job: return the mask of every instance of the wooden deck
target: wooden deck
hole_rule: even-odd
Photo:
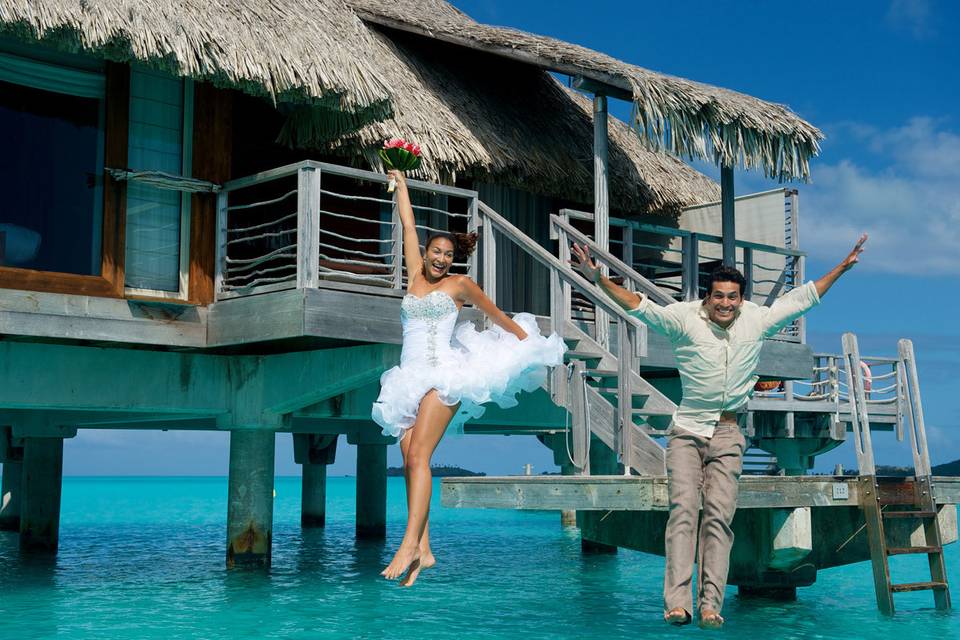
[[[669,509],[666,477],[615,476],[540,476],[444,478],[441,483],[441,502],[445,507],[529,510],[629,511],[665,511]],[[811,507],[856,507],[859,503],[858,479],[854,476],[743,476],[740,481],[739,509],[755,509]],[[934,477],[934,490],[937,504],[960,504],[960,477]]]

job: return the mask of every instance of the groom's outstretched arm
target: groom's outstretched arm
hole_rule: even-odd
[[[815,282],[818,295],[821,297],[828,291],[841,275],[853,267],[859,260],[859,256],[863,251],[863,247],[868,237],[865,232],[859,239],[855,246],[845,259],[830,271]]]
[[[638,295],[618,285],[603,275],[599,267],[590,256],[588,247],[575,244],[571,245],[574,258],[570,262],[579,269],[587,279],[596,284],[612,299],[622,308],[637,317],[653,330],[672,338],[682,332],[682,321],[677,313],[674,305],[669,305],[665,307],[655,304],[645,296]]]
[[[864,234],[859,239],[855,246],[848,256],[829,272],[814,282],[809,282],[791,291],[778,299],[770,306],[762,308],[764,327],[764,336],[770,337],[776,334],[785,326],[808,311],[814,306],[820,302],[820,298],[828,291],[840,276],[855,265],[868,236]]]

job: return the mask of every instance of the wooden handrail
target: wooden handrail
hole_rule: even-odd
[[[534,241],[485,203],[478,200],[478,206],[481,213],[481,219],[486,218],[499,231],[520,247],[546,268],[555,272],[566,282],[573,286],[591,302],[611,315],[630,323],[645,330],[645,325],[610,300],[597,286],[589,282],[570,267],[564,264],[544,248]],[[488,283],[484,282],[485,288]]]
[[[695,233],[700,241],[722,244],[722,236],[653,224],[615,218],[611,218],[609,222],[611,227],[629,227],[639,231],[679,238],[688,237]],[[736,248],[747,248],[757,251],[792,257],[806,257],[806,252],[798,250],[744,240],[736,240]],[[565,214],[572,218],[587,221],[593,221],[593,214],[573,209],[560,209],[561,214]]]
[[[648,295],[655,302],[666,305],[675,302],[673,298],[659,289],[655,284],[636,272],[629,266],[608,251],[603,249],[586,235],[555,214],[551,214],[550,219],[552,224],[558,227],[578,242],[587,246],[593,254],[615,269],[619,273],[632,281]]]

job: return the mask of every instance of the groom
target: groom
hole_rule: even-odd
[[[867,237],[864,233],[848,256],[819,280],[798,287],[766,307],[742,299],[746,279],[736,268],[719,266],[710,277],[707,294],[703,301],[677,302],[661,308],[643,295],[630,292],[604,277],[585,247],[573,244],[574,263],[588,279],[600,286],[606,294],[632,315],[642,320],[650,329],[668,337],[672,343],[682,386],[682,399],[674,415],[666,454],[670,507],[666,533],[666,558],[664,588],[664,619],[671,624],[688,624],[692,618],[693,604],[691,586],[695,551],[698,550],[698,595],[701,627],[718,628],[723,625],[722,607],[734,535],[730,527],[735,512],[742,457],[746,444],[736,418],[745,408],[757,379],[755,373],[763,340],[774,336],[786,325],[812,308],[843,273],[855,266]],[[703,512],[698,535],[697,528],[702,493]]]

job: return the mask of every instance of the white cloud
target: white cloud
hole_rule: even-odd
[[[922,39],[934,34],[934,28],[931,20],[931,4],[929,0],[891,0],[886,16],[886,20],[894,29],[910,33],[914,38]]]
[[[831,261],[838,260],[862,231],[870,232],[870,237],[863,263],[870,270],[919,275],[941,275],[955,273],[960,267],[960,135],[944,128],[942,122],[930,118],[918,117],[895,129],[881,130],[861,125],[842,124],[835,135],[855,141],[874,154],[870,166],[846,158],[834,164],[818,164],[812,170],[814,182],[801,190],[801,218],[803,247],[815,258]]]

